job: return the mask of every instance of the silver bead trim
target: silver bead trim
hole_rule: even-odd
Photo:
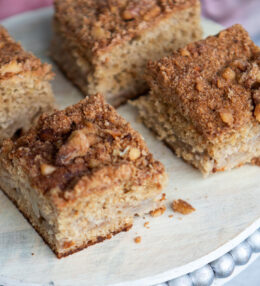
[[[249,237],[229,252],[222,256],[216,260],[198,269],[193,272],[174,279],[164,283],[155,285],[156,286],[162,285],[177,286],[210,286],[214,282],[215,278],[226,278],[232,275],[234,271],[235,267],[247,264],[250,260],[252,253],[260,253],[260,228],[256,231]]]

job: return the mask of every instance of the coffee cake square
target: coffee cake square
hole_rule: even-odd
[[[221,32],[215,36],[211,36],[204,40],[192,43],[157,62],[150,62],[147,74],[147,79],[151,89],[149,96],[141,98],[134,103],[139,109],[141,117],[146,125],[154,131],[180,157],[200,170],[205,175],[219,171],[228,170],[256,160],[260,155],[260,49],[251,40],[247,32],[238,24]]]
[[[128,99],[144,93],[148,88],[143,76],[148,59],[157,60],[192,41],[200,39],[202,35],[200,24],[200,2],[196,0],[108,0],[101,1],[90,0],[55,0],[54,33],[52,45],[52,55],[54,59],[69,78],[82,90],[85,95],[92,94],[99,92],[104,94],[107,101],[116,107]]]
[[[103,97],[98,94],[88,97],[75,105],[49,115],[42,115],[36,126],[23,136],[14,140],[9,139],[4,142],[0,156],[0,187],[19,209],[48,244],[59,258],[73,253],[112,236],[120,231],[127,230],[132,226],[134,216],[148,213],[155,214],[162,213],[165,209],[163,201],[165,197],[161,193],[167,179],[163,165],[159,162],[154,160],[143,139],[110,105],[104,103]]]
[[[54,99],[49,81],[51,80],[53,76],[50,65],[44,64],[32,54],[24,51],[20,44],[14,41],[3,26],[0,25],[0,111],[0,145],[5,138],[12,137],[16,132],[28,130],[31,125],[39,116],[43,111],[52,110],[53,108]]]

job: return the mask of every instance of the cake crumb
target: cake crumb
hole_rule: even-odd
[[[162,193],[162,197],[161,197],[160,201],[162,201],[166,200],[166,194],[164,193]]]
[[[173,218],[173,215],[172,214],[167,217],[172,218]]]
[[[258,166],[260,166],[260,157],[252,159],[252,164]]]
[[[157,217],[160,216],[165,212],[166,208],[167,207],[163,206],[155,210],[150,211],[150,215],[153,217]]]
[[[140,243],[141,241],[141,236],[137,236],[137,238],[136,236],[134,240],[135,242],[136,243]]]
[[[191,212],[195,211],[195,208],[191,205],[185,201],[181,199],[177,199],[179,200],[174,200],[172,204],[172,208],[174,212],[176,212],[180,213],[184,215],[190,214]]]
[[[32,256],[34,256],[34,253],[31,253]]]
[[[144,227],[149,228],[149,222],[145,222],[144,225]]]

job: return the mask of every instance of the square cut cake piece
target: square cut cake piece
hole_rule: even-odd
[[[151,88],[149,96],[138,99],[134,104],[138,107],[142,120],[150,128],[180,157],[200,170],[206,175],[212,173],[231,169],[249,162],[260,154],[260,50],[250,39],[247,32],[238,24],[206,39],[192,43],[157,62],[150,62],[147,73],[147,79]]]
[[[26,134],[15,140],[8,139],[4,141],[2,151],[0,155],[0,187],[19,209],[48,244],[59,258],[73,253],[112,236],[120,231],[127,230],[132,226],[134,215],[152,214],[164,211],[164,196],[160,192],[168,179],[163,166],[160,162],[154,160],[141,136],[109,105],[104,103],[103,97],[98,94],[88,97],[77,104],[62,111],[57,111],[50,115],[42,115],[36,125]]]
[[[10,36],[4,27],[0,25],[0,109],[0,145],[5,138],[12,137],[17,131],[26,131],[39,116],[44,111],[51,110],[53,107],[54,99],[49,81],[53,76],[50,65],[44,64],[32,54],[24,51],[20,44],[15,42]]]
[[[146,92],[148,88],[143,76],[148,59],[157,60],[192,41],[200,39],[202,35],[200,24],[200,0],[97,0],[55,0],[54,35],[52,46],[52,55],[54,59],[69,78],[82,90],[85,95],[92,94],[99,92],[104,94],[105,98],[110,104],[117,106],[131,98]]]

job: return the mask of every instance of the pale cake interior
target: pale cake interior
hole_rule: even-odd
[[[242,165],[246,163],[250,163],[253,158],[260,156],[260,126],[256,122],[248,125],[242,129],[231,134],[228,134],[221,137],[215,138],[215,141],[209,141],[196,131],[193,125],[177,112],[171,105],[162,103],[156,100],[156,96],[150,95],[146,97],[142,97],[132,103],[139,109],[141,118],[147,127],[153,130],[157,136],[173,149],[177,156],[182,158],[200,170],[205,176],[214,172],[228,170]]]
[[[90,245],[101,241],[123,230],[128,230],[132,225],[134,216],[144,214],[162,207],[163,203],[158,185],[163,181],[160,177],[157,181],[149,181],[143,186],[139,186],[129,185],[129,182],[117,183],[111,182],[111,186],[107,180],[100,181],[99,187],[95,182],[96,192],[72,203],[60,210],[38,190],[30,186],[27,177],[19,167],[13,167],[9,165],[8,168],[0,166],[1,186],[7,195],[17,206],[37,231],[50,246],[59,258],[70,254]],[[127,171],[124,165],[117,170],[115,170],[115,174]],[[96,178],[104,177],[106,170],[102,170],[99,174],[95,174]]]
[[[5,139],[13,136],[18,131],[26,132],[43,112],[53,110],[54,100],[50,84],[48,81],[39,79],[29,73],[22,76],[12,76],[11,78],[0,81],[0,100],[1,104],[0,115],[0,143]]]

